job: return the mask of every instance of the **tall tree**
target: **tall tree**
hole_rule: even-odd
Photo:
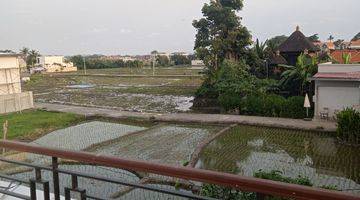
[[[328,39],[330,42],[334,40],[334,38],[331,34]]]
[[[175,54],[176,55],[172,55],[171,57],[171,61],[173,61],[175,65],[189,65],[191,62],[189,58],[187,56]]]
[[[315,34],[308,37],[308,38],[311,42],[315,42],[319,41],[319,37],[318,34]]]
[[[34,66],[35,62],[36,64],[37,58],[38,56],[39,58],[40,54],[37,50],[32,49],[34,50],[30,50],[27,57],[26,62],[28,66]]]
[[[195,50],[198,57],[203,60],[211,72],[217,71],[220,63],[225,59],[234,60],[236,61],[244,57],[248,50],[249,45],[252,43],[250,34],[246,27],[241,25],[241,18],[235,14],[243,8],[243,0],[212,0],[203,6],[202,11],[204,17],[193,22],[193,26],[197,29],[195,44]]]
[[[26,58],[28,55],[30,50],[28,49],[30,48],[24,47],[21,49],[20,48],[20,53],[24,55]]]
[[[281,36],[276,36],[267,40],[266,44],[267,48],[267,52],[271,53],[275,53],[278,48],[282,43],[286,41],[288,37],[284,35],[279,35]]]

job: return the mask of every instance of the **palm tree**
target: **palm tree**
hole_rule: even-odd
[[[334,38],[331,34],[328,39],[331,43],[334,39]]]
[[[32,51],[29,51],[27,59],[27,65],[29,65],[34,66],[34,65],[36,62],[37,57],[41,56],[40,55],[40,54],[39,52],[35,50],[30,50]]]
[[[28,49],[30,48],[24,47],[21,49],[20,48],[20,53],[24,55],[26,58],[28,55],[30,50]]]
[[[310,83],[309,79],[317,72],[317,66],[318,62],[316,57],[315,56],[310,58],[305,55],[306,54],[302,54],[297,58],[297,62],[295,66],[283,65],[279,65],[281,66],[287,69],[287,70],[282,73],[281,78],[282,76],[280,83],[282,85],[286,85],[290,83],[291,82],[298,82],[299,84],[298,88],[299,87],[300,94],[301,96],[304,92],[304,88]]]
[[[254,46],[254,50],[256,54],[257,54],[259,58],[263,60],[266,59],[267,55],[266,54],[266,49],[268,40],[267,40],[264,42],[263,43],[259,42],[259,40],[257,39],[255,44]]]

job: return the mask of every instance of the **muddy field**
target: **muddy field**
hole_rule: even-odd
[[[35,101],[42,102],[68,104],[99,107],[104,107],[139,112],[158,112],[163,113],[186,112],[190,111],[192,104],[193,97],[197,89],[202,83],[201,77],[150,77],[115,77],[93,76],[59,76],[59,74],[47,75],[35,75],[31,76],[31,81],[23,84],[24,91],[33,91]],[[171,71],[168,69],[162,69],[162,74],[171,72],[170,76],[182,73],[178,68]],[[93,73],[101,73],[116,74],[115,69],[110,69],[106,70],[93,70]],[[183,73],[197,73],[199,70],[192,71],[184,68]]]

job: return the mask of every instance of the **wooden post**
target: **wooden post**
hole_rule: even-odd
[[[4,124],[3,125],[3,140],[6,140],[7,139],[8,125],[8,120],[5,120]],[[6,149],[4,147],[2,153],[4,154]]]

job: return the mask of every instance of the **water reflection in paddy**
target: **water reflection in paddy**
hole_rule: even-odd
[[[313,183],[317,186],[328,185],[336,185],[338,189],[345,190],[350,190],[353,192],[360,193],[360,148],[338,144],[335,139],[329,136],[329,134],[269,128],[263,128],[247,126],[238,126],[226,134],[220,137],[207,146],[202,152],[199,160],[197,164],[197,168],[202,168],[239,174],[249,176],[253,176],[254,172],[261,170],[269,171],[274,170],[280,170],[287,176],[295,177],[301,175],[310,178]]]

